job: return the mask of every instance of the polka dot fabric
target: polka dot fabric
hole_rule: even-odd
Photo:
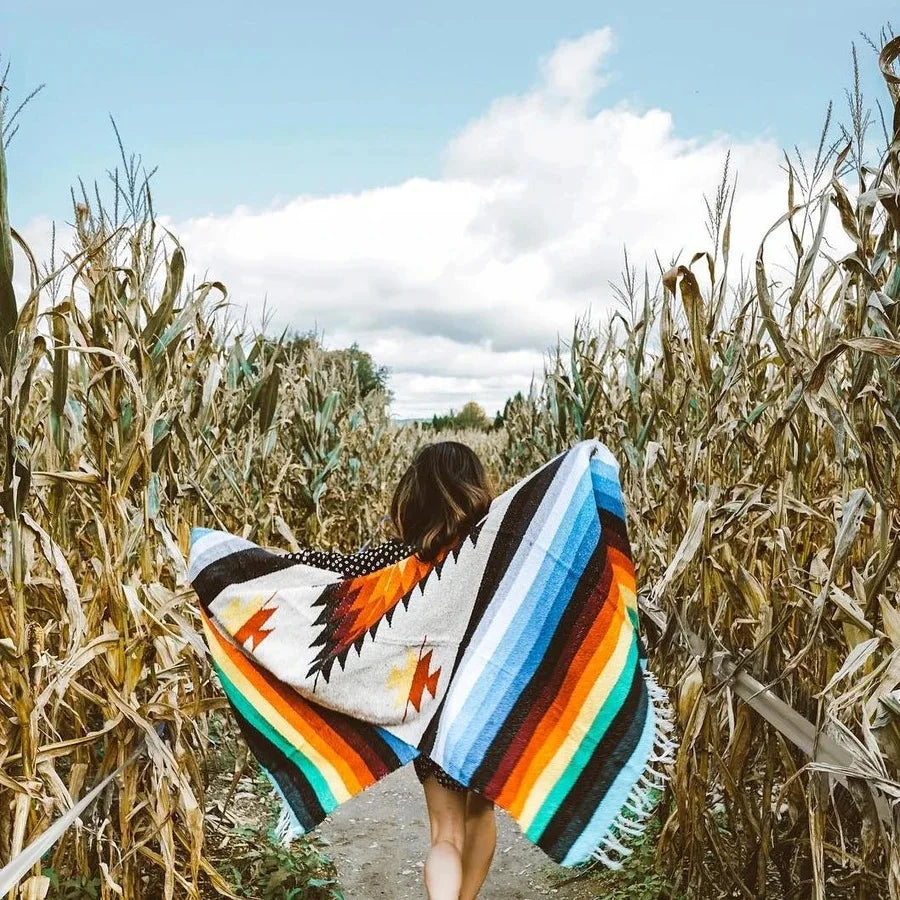
[[[423,784],[430,777],[435,777],[439,784],[445,788],[455,792],[466,793],[469,789],[453,778],[427,756],[420,755],[413,760],[414,770],[419,781]]]
[[[304,549],[296,553],[287,554],[288,558],[307,565],[341,574],[346,578],[361,576],[390,565],[415,553],[414,548],[396,539],[374,547],[362,549],[351,554],[343,554],[335,552]]]

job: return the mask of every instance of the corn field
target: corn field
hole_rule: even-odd
[[[891,98],[883,155],[870,162],[861,118],[810,161],[786,158],[787,209],[762,241],[752,274],[736,277],[729,259],[732,187],[727,175],[710,205],[710,248],[643,278],[626,263],[616,315],[605,325],[580,320],[529,394],[508,401],[500,433],[467,435],[502,488],[582,437],[600,437],[621,459],[654,668],[673,690],[683,739],[663,806],[659,856],[688,897],[900,897],[900,844],[893,804],[900,796],[900,82],[893,72],[900,39],[893,39],[880,55]],[[381,538],[391,489],[428,431],[391,424],[383,391],[363,392],[351,359],[325,351],[314,339],[271,338],[234,325],[224,284],[187,280],[185,249],[156,223],[140,161],[125,154],[106,191],[83,192],[75,204],[75,246],[40,265],[7,221],[5,164],[0,152],[0,861],[13,857],[104,775],[130,760],[116,784],[54,848],[42,869],[100,877],[101,897],[199,897],[206,888],[233,895],[210,861],[203,835],[209,714],[224,705],[211,675],[184,578],[189,529],[210,524],[293,550],[301,542],[348,548]],[[861,758],[868,778],[824,771],[737,699],[715,663],[726,655]],[[22,898],[48,897],[49,877],[37,869],[19,889]],[[792,270],[772,269],[768,255],[774,244],[790,246]],[[13,260],[30,271],[28,296],[13,292]],[[837,257],[825,233],[839,225],[848,250]],[[876,796],[888,797],[890,814],[880,814]]]
[[[3,220],[5,279],[2,313],[3,520],[0,706],[0,841],[3,858],[11,858],[104,772],[128,759],[146,742],[148,754],[127,768],[119,788],[82,828],[72,829],[54,850],[51,868],[103,874],[103,896],[141,897],[145,885],[159,882],[165,897],[195,895],[201,871],[224,887],[203,857],[203,758],[207,712],[219,706],[184,583],[185,557],[190,527],[210,523],[292,547],[299,536],[348,548],[380,534],[389,491],[423,436],[391,426],[382,393],[362,396],[350,362],[324,353],[314,340],[277,341],[235,333],[226,316],[223,284],[185,284],[185,251],[155,225],[136,160],[125,158],[109,202],[85,196],[76,206],[76,248],[57,270],[41,271],[20,242],[32,270],[33,290],[18,309],[10,292],[10,245],[17,237]],[[24,893],[46,891],[47,879],[36,875]]]
[[[870,779],[895,803],[900,796],[900,416],[900,83],[890,65],[900,53],[900,39],[893,39],[880,54],[894,112],[885,155],[874,166],[866,163],[861,120],[831,155],[824,150],[812,164],[787,160],[787,211],[760,246],[753,277],[735,282],[729,271],[730,199],[727,178],[710,207],[713,248],[661,273],[659,292],[627,269],[620,292],[623,314],[603,330],[579,323],[570,342],[549,361],[542,385],[507,404],[505,466],[524,472],[581,436],[598,436],[620,452],[646,608],[658,608],[665,623],[650,655],[674,688],[682,735],[660,846],[660,858],[683,860],[682,880],[691,897],[713,896],[726,885],[733,896],[900,896],[900,852],[895,811],[885,822],[856,778],[830,791],[827,778],[806,757],[735,698],[715,670],[714,655],[724,652],[803,715],[856,750]],[[793,249],[793,270],[775,280],[765,258],[773,235],[787,235]],[[839,220],[849,251],[836,260],[823,238],[829,216]],[[697,657],[681,626],[686,624],[708,649]]]

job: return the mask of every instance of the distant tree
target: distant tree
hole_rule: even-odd
[[[445,414],[434,414],[429,426],[434,431],[474,429],[486,431],[491,429],[492,424],[481,405],[474,401],[468,401],[459,412],[452,410]]]
[[[283,341],[286,351],[300,355],[312,347],[319,347],[327,359],[342,362],[349,362],[356,376],[361,395],[365,396],[377,389],[381,389],[389,400],[392,394],[387,387],[390,370],[387,366],[378,366],[369,352],[362,350],[356,342],[345,348],[330,350],[321,347],[318,336],[314,332],[292,334]]]
[[[517,391],[515,395],[507,398],[502,411],[498,411],[495,417],[494,424],[494,430],[500,430],[505,426],[510,416],[514,414],[517,409],[521,409],[526,401],[522,391]]]
[[[436,432],[447,430],[453,430],[456,426],[456,415],[455,411],[451,410],[448,414],[440,415],[434,413],[429,427]]]
[[[465,404],[460,412],[457,416],[457,427],[462,429],[485,430],[489,427],[489,421],[483,407],[475,401],[470,401]]]
[[[371,355],[366,351],[361,350],[355,342],[345,351],[349,357],[354,367],[361,394],[364,396],[374,390],[381,389],[388,395],[387,383],[390,371],[388,367],[376,365]]]

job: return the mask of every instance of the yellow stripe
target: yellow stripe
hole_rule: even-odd
[[[583,736],[587,733],[620,676],[632,644],[633,631],[626,619],[620,629],[617,644],[601,676],[597,679],[563,742],[535,782],[527,798],[518,821],[523,831],[527,831],[551,791],[571,761]]]
[[[618,586],[619,595],[624,601],[627,607],[635,611],[638,610],[637,596],[633,589],[627,585],[619,581]]]
[[[338,803],[344,802],[352,795],[339,773],[331,762],[320,754],[293,725],[284,719],[265,697],[252,685],[222,650],[217,647],[217,641],[208,634],[207,641],[216,663],[249,703],[290,743],[303,753],[319,771]],[[204,621],[204,629],[208,627]]]

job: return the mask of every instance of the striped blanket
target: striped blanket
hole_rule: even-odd
[[[414,556],[367,575],[349,579],[296,562],[227,533],[198,529],[192,532],[189,577],[199,598],[211,657],[247,742],[284,800],[286,833],[308,832],[338,805],[423,752],[456,779],[496,802],[516,820],[527,837],[556,861],[568,867],[595,858],[614,868],[628,852],[628,838],[641,832],[663,779],[662,766],[672,757],[671,719],[666,697],[647,672],[639,634],[635,585],[617,464],[604,444],[587,440],[558,456],[496,499],[483,522],[430,564]]]

